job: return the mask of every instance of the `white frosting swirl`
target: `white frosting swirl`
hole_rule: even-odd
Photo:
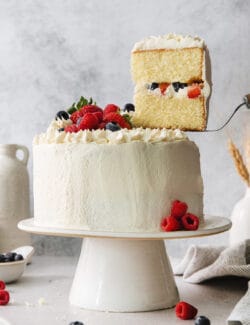
[[[166,34],[168,35],[158,36],[151,36],[143,39],[143,40],[136,43],[135,44],[132,50],[132,52],[140,50],[161,49],[166,49],[187,48],[196,47],[203,48],[204,46],[204,40],[199,38],[200,37],[193,37],[189,35],[183,36],[184,35],[170,34]]]
[[[36,135],[33,141],[34,145],[44,144],[67,143],[87,143],[108,144],[116,144],[127,143],[135,141],[150,143],[161,142],[167,142],[179,140],[184,140],[188,139],[185,133],[178,129],[174,130],[166,129],[151,129],[135,128],[130,130],[126,129],[122,129],[118,131],[114,132],[108,130],[104,130],[100,129],[91,131],[89,130],[80,131],[75,133],[71,133],[63,131],[61,132],[58,131],[57,123],[52,122],[48,129],[46,133],[43,133],[39,135]]]

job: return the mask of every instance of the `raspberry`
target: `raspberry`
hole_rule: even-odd
[[[10,296],[9,297],[9,292],[5,290],[0,290],[0,305],[4,305],[8,304]]]
[[[124,117],[117,113],[113,112],[106,114],[104,120],[108,122],[115,122],[120,125],[121,128],[124,128],[131,129],[131,127],[129,123],[128,123]]]
[[[70,118],[74,124],[76,124],[78,119],[82,117],[83,116],[83,112],[79,111],[75,111],[77,112],[72,113],[70,117]]]
[[[64,130],[65,132],[74,133],[79,131],[79,129],[77,125],[74,124],[66,126]]]
[[[5,288],[5,282],[0,280],[0,290],[4,290]]]
[[[193,214],[189,213],[186,213],[181,219],[182,224],[185,229],[188,230],[197,230],[199,226],[199,218]]]
[[[90,113],[86,113],[82,119],[79,124],[79,129],[83,130],[88,129],[93,129],[97,128],[99,123],[98,119],[94,114]]]
[[[180,200],[176,200],[172,202],[171,211],[171,215],[175,217],[176,218],[180,218],[186,214],[188,207],[186,203],[184,202],[178,201]]]
[[[98,129],[105,129],[107,122],[101,122],[98,127]]]
[[[113,104],[110,104],[106,105],[103,112],[105,117],[106,114],[107,116],[107,114],[112,112],[119,113],[120,109],[117,105]]]
[[[196,315],[198,311],[195,307],[191,305],[186,302],[182,301],[180,301],[176,306],[175,308],[176,316],[183,320],[193,319]]]
[[[162,230],[167,232],[168,231],[176,231],[181,229],[181,223],[175,217],[171,216],[166,216],[168,217],[164,217],[161,222],[161,228]]]
[[[87,112],[88,113],[103,112],[103,110],[99,107],[95,105],[87,105],[83,106],[80,110],[80,113],[81,111],[84,116]]]

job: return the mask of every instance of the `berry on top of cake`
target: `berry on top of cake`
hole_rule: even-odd
[[[158,127],[173,128],[171,129],[179,128],[183,130],[196,130],[203,131],[206,127],[206,120],[207,116],[206,101],[210,93],[210,88],[206,79],[206,48],[202,39],[195,37],[169,34],[163,36],[153,37],[149,37],[135,44],[131,54],[131,68],[132,78],[135,84],[135,92],[134,96],[135,108],[135,113],[133,119],[133,123],[137,126],[156,128]]]

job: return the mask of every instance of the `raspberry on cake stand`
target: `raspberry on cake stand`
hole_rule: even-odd
[[[36,234],[85,238],[82,245],[82,248],[69,296],[70,303],[81,308],[102,311],[125,312],[136,312],[149,311],[173,307],[179,300],[179,294],[175,283],[171,266],[167,254],[164,243],[164,239],[176,239],[211,235],[226,231],[231,228],[231,223],[229,219],[222,217],[205,216],[205,220],[196,231],[187,231],[136,233],[119,233],[103,231],[97,231],[77,230],[36,226],[33,218],[21,221],[17,226],[22,230]]]

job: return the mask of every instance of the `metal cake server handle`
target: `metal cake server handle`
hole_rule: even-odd
[[[222,130],[231,120],[236,113],[242,106],[246,105],[247,108],[250,109],[250,94],[248,94],[244,96],[243,101],[240,105],[237,106],[231,115],[228,119],[220,128],[211,130],[205,130],[202,132],[214,132]]]

